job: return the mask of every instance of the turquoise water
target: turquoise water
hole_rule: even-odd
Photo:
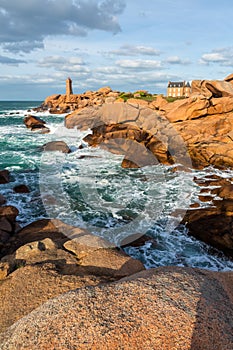
[[[43,113],[29,112],[30,108],[38,106],[41,102],[33,101],[29,102],[5,101],[0,103],[0,169],[8,169],[11,174],[11,182],[0,186],[0,191],[7,199],[9,204],[16,206],[20,212],[18,219],[22,227],[39,218],[57,218],[71,225],[88,229],[92,233],[107,238],[114,244],[118,245],[121,240],[135,233],[146,233],[155,239],[155,245],[150,242],[139,248],[126,248],[129,254],[142,260],[146,267],[154,267],[165,265],[192,266],[215,270],[226,270],[233,269],[233,263],[220,254],[211,254],[208,246],[188,236],[185,228],[179,224],[186,210],[192,202],[197,200],[198,189],[193,180],[194,175],[205,176],[205,172],[173,172],[172,168],[159,165],[140,169],[122,169],[120,165],[122,160],[122,156],[111,154],[99,148],[90,148],[81,140],[88,132],[81,132],[77,130],[69,130],[64,127],[64,115],[51,115],[47,112]],[[23,122],[24,117],[29,114],[37,115],[45,120],[51,132],[44,135],[32,132],[26,128]],[[42,152],[39,147],[52,140],[64,140],[73,151],[69,154],[64,154],[57,152]],[[18,184],[25,184],[29,186],[30,194],[14,194],[13,187]],[[224,177],[233,177],[231,171],[221,172]],[[219,171],[211,169],[212,174]],[[175,212],[179,208],[179,215]]]

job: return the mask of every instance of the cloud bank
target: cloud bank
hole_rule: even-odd
[[[117,16],[123,12],[125,7],[125,0],[29,0],[0,0],[0,24],[1,28],[0,37],[0,41],[4,50],[11,52],[24,52],[26,53],[38,48],[43,48],[44,39],[48,36],[61,35],[86,36],[89,30],[102,30],[116,34],[121,31]]]

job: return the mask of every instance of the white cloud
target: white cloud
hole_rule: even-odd
[[[187,65],[191,63],[188,59],[182,60],[184,59],[182,59],[178,56],[172,56],[168,57],[165,61],[167,63],[172,64],[183,65]]]
[[[77,72],[82,73],[86,73],[86,74],[90,72],[89,68],[85,66],[86,64],[82,59],[82,58],[77,57],[73,57],[53,56],[49,56],[44,58],[38,62],[38,66],[44,68],[49,68],[53,69],[57,71],[66,72],[71,72],[75,73]]]
[[[218,64],[221,66],[233,66],[233,47],[227,47],[229,48],[224,48],[212,50],[212,52],[210,53],[206,53],[202,55],[200,60],[199,61],[200,64],[208,65],[211,64]]]
[[[215,52],[216,53],[211,53],[202,55],[202,60],[206,62],[221,62],[226,61],[226,57],[223,57],[225,56],[219,53]]]
[[[118,49],[109,51],[108,54],[123,56],[135,56],[142,55],[153,56],[157,56],[161,54],[160,50],[158,50],[152,47],[140,45],[136,46],[132,45],[123,45]]]
[[[160,61],[152,60],[143,60],[140,59],[136,60],[120,60],[116,61],[116,63],[119,67],[131,69],[138,70],[145,69],[149,70],[154,69],[161,69],[162,67],[161,63]]]

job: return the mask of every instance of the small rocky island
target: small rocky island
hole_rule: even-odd
[[[0,346],[1,350],[30,349],[95,349],[102,350],[106,349],[211,350],[229,350],[233,348],[233,272],[214,272],[191,268],[170,266],[146,270],[141,262],[126,255],[121,246],[114,248],[106,241],[82,229],[67,225],[56,219],[41,219],[21,229],[17,223],[18,210],[7,204],[6,198],[0,197],[0,298],[5,301],[0,313]],[[113,91],[108,87],[75,95],[72,90],[71,79],[67,80],[66,95],[54,95],[47,98],[37,110],[48,110],[52,113],[65,113],[65,127],[84,130],[91,129],[91,133],[83,140],[93,147],[102,147],[109,151],[124,155],[121,167],[132,168],[156,164],[177,165],[183,172],[192,169],[207,169],[205,179],[193,178],[200,189],[199,199],[204,202],[207,197],[212,203],[203,209],[197,202],[187,212],[182,222],[189,228],[190,234],[218,249],[233,259],[233,210],[232,179],[225,179],[218,176],[208,176],[208,166],[223,169],[233,169],[233,74],[222,81],[193,81],[191,97],[172,102],[160,95],[155,96],[143,91],[128,93]],[[40,128],[48,133],[44,121],[27,118],[26,123],[31,130]],[[3,169],[0,173],[0,183],[10,182],[10,173]],[[54,144],[43,147],[54,151]],[[60,150],[70,150],[59,143]],[[141,240],[137,245],[146,242]]]

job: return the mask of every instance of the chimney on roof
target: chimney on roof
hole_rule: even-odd
[[[66,81],[66,96],[69,96],[73,94],[72,85],[72,81],[70,77],[68,77]]]

